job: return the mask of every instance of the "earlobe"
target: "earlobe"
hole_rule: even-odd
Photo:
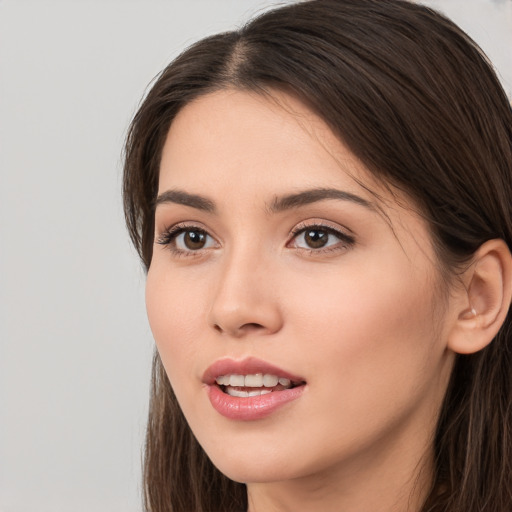
[[[457,319],[448,339],[448,348],[459,354],[471,354],[484,348],[493,340],[504,322],[511,303],[512,295],[512,257],[509,249],[504,241],[500,239],[495,239],[486,242],[476,251],[472,263],[466,271],[463,277],[466,287],[467,296],[459,311]]]

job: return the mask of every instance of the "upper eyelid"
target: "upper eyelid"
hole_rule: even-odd
[[[154,243],[162,245],[169,245],[171,242],[171,236],[173,241],[183,232],[190,230],[190,231],[195,230],[203,232],[213,239],[218,243],[217,238],[211,234],[209,230],[199,224],[201,223],[183,221],[176,223],[157,231],[154,237]],[[166,242],[164,240],[167,238]]]
[[[173,234],[178,232],[182,230],[191,230],[195,229],[201,231],[202,231],[215,238],[210,229],[206,228],[201,222],[193,221],[181,221],[168,225],[164,225],[162,229],[156,230],[155,237],[161,236],[167,234]]]
[[[332,223],[328,221],[317,219],[313,219],[309,221],[307,220],[299,223],[294,226],[290,232],[290,236],[295,236],[299,233],[307,229],[316,228],[321,228],[335,232],[337,232],[348,237],[352,238],[356,235],[352,230],[345,226],[343,226],[337,223]]]

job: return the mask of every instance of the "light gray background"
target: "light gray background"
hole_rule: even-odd
[[[140,462],[147,403],[150,362],[153,344],[144,309],[144,277],[124,229],[120,197],[122,141],[130,119],[149,82],[178,51],[204,35],[232,28],[273,2],[260,0],[104,1],[52,1],[0,0],[0,418],[0,512],[140,512]],[[479,42],[497,66],[509,96],[512,90],[512,0],[427,0],[451,16]]]

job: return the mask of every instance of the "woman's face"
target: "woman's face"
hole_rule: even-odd
[[[205,95],[183,108],[172,125],[163,149],[157,206],[154,254],[147,278],[147,307],[151,328],[168,377],[191,429],[216,466],[230,478],[245,482],[267,482],[328,474],[350,474],[394,460],[394,471],[409,471],[429,444],[452,365],[452,357],[445,345],[452,312],[435,265],[436,259],[425,223],[411,209],[399,206],[389,193],[378,189],[361,163],[338,141],[322,121],[296,100],[276,91],[272,99],[230,89]],[[379,193],[379,200],[362,185]]]

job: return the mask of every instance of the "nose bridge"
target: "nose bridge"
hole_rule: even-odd
[[[222,268],[213,295],[209,322],[218,331],[238,337],[250,332],[271,333],[279,330],[281,323],[280,310],[276,294],[272,287],[272,275],[277,271],[273,268],[272,259],[262,250],[262,244],[254,243],[244,243],[228,250],[221,264]]]

